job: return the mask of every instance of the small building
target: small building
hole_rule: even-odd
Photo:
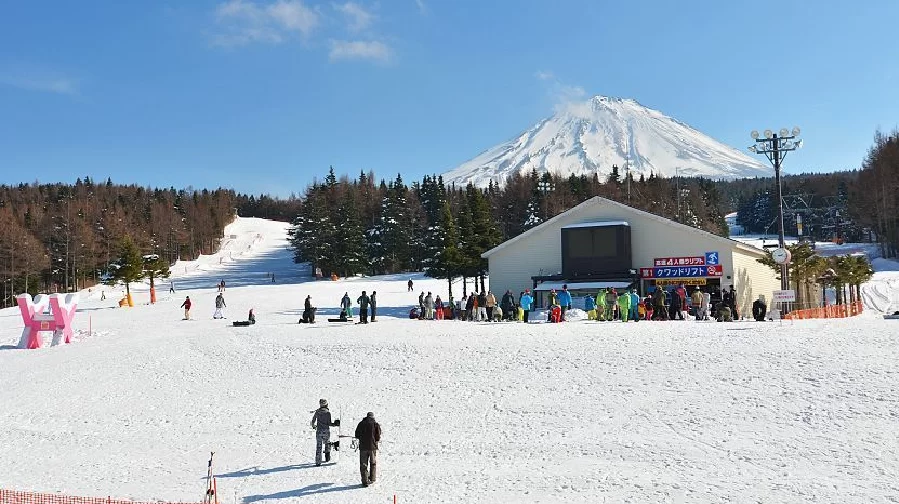
[[[737,310],[741,317],[750,315],[752,302],[762,295],[768,303],[781,285],[773,270],[756,260],[767,255],[766,251],[600,197],[594,197],[499,245],[483,254],[488,260],[491,290],[498,296],[508,290],[516,294],[527,289],[534,291],[538,306],[544,306],[546,292],[567,285],[573,296],[595,294],[601,288],[634,288],[643,295],[657,287],[667,288],[684,284],[691,293],[696,287],[705,292],[734,287],[737,297]]]

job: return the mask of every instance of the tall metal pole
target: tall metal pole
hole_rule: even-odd
[[[776,180],[776,188],[778,207],[778,222],[779,244],[779,248],[785,248],[785,235],[783,211],[783,204],[781,178],[781,167],[780,144],[777,134],[774,134],[772,139],[773,157]],[[789,274],[788,265],[781,265],[781,290],[789,290]]]

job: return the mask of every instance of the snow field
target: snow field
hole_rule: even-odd
[[[899,499],[899,355],[897,322],[867,315],[851,319],[773,323],[680,322],[524,324],[410,320],[403,318],[423,288],[445,297],[446,282],[415,277],[415,292],[406,293],[406,276],[298,283],[300,277],[283,246],[283,224],[241,218],[227,230],[242,237],[261,232],[263,237],[229,265],[208,257],[206,269],[175,277],[176,295],[161,294],[159,304],[110,309],[115,300],[88,299],[76,319],[77,341],[72,345],[29,351],[12,350],[21,330],[17,311],[0,310],[0,477],[7,488],[75,494],[189,501],[202,496],[208,451],[215,451],[221,502],[304,502],[327,503],[388,502],[479,502],[884,502]],[[349,435],[366,411],[373,411],[384,430],[376,487],[360,488],[357,458],[345,442],[337,464],[314,468],[314,434],[307,424],[321,397],[327,398]],[[323,322],[346,290],[354,301],[362,290],[378,290],[380,321],[366,326]],[[214,284],[225,278],[229,319],[243,319],[253,306],[259,323],[242,329],[212,319]],[[307,292],[320,308],[317,325],[296,325]],[[178,306],[186,293],[195,301],[194,321],[182,321]],[[279,283],[268,284],[264,273],[275,271]],[[90,316],[94,332],[88,338],[85,316]]]

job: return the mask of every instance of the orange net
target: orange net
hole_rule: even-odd
[[[59,494],[35,493],[0,489],[0,504],[201,504],[199,503],[176,503],[144,502],[116,499],[109,497],[84,497]]]

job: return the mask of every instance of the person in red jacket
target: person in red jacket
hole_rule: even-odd
[[[184,320],[189,320],[190,318],[190,311],[192,304],[190,299],[188,295],[185,300],[181,306],[185,311],[184,316]]]

